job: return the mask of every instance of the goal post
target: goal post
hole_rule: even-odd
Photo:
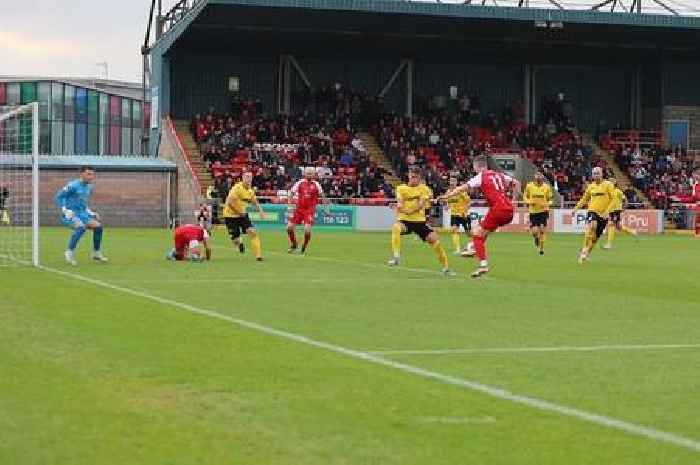
[[[39,244],[39,115],[39,104],[36,102],[19,106],[0,106],[0,266],[9,266],[21,264],[31,264],[37,267],[40,263]]]

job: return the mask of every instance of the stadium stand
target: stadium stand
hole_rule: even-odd
[[[330,92],[324,88],[317,96],[311,96],[304,103],[307,109],[303,114],[271,117],[263,114],[253,99],[243,99],[227,114],[216,114],[212,110],[203,115],[197,113],[189,125],[189,135],[183,134],[185,140],[195,142],[189,144],[189,153],[204,185],[214,185],[214,192],[210,191],[210,196],[224,196],[243,170],[254,172],[254,185],[261,197],[269,197],[273,202],[278,201],[301,175],[301,167],[315,166],[321,183],[330,197],[339,198],[351,203],[365,203],[354,199],[384,199],[393,196],[393,186],[384,178],[389,172],[380,165],[381,160],[372,159],[357,133],[358,125],[368,118],[369,99],[357,93]],[[185,127],[181,121],[179,127]]]

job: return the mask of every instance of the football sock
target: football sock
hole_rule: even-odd
[[[291,248],[297,248],[297,246],[298,246],[294,228],[288,228],[287,231],[290,243]]]
[[[304,235],[304,241],[302,247],[302,251],[305,251],[311,239],[311,233],[309,232],[305,232]]]
[[[399,257],[401,250],[401,233],[402,227],[400,223],[396,223],[392,226],[391,237],[391,245],[393,257]]]
[[[256,258],[260,258],[262,256],[261,253],[261,242],[259,236],[256,235],[250,239],[250,243],[256,257]]]
[[[607,241],[607,245],[611,246],[614,240],[616,233],[616,229],[614,226],[608,228]]]
[[[586,229],[584,233],[582,249],[586,251],[590,250],[591,243],[592,241],[592,235],[595,233],[587,229]]]
[[[100,226],[93,230],[93,241],[94,251],[97,251],[96,252],[101,250],[101,245],[103,232],[103,228],[104,227]]]
[[[455,251],[460,251],[461,247],[459,233],[457,232],[453,232],[451,236],[452,240],[452,243]]]
[[[543,230],[540,234],[539,239],[539,244],[540,250],[544,250],[544,246],[546,239],[546,234]]]
[[[86,229],[83,225],[79,227],[74,229],[69,241],[68,246],[68,250],[74,251],[77,246],[79,241],[86,231]]]
[[[439,261],[443,268],[448,268],[448,260],[447,255],[439,240],[438,240],[433,243],[429,245],[432,247],[435,252]]]
[[[481,262],[487,259],[486,251],[485,240],[482,236],[478,235],[473,237],[473,241],[476,252],[476,255]]]

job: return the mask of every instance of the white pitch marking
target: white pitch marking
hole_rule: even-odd
[[[495,423],[496,419],[490,416],[472,417],[461,417],[439,416],[427,416],[425,417],[419,417],[418,420],[425,423],[435,423],[456,425],[459,424],[471,424],[478,425]]]
[[[306,336],[277,329],[257,323],[232,317],[209,310],[135,290],[76,274],[39,265],[40,269],[63,276],[152,301],[192,313],[224,321],[265,334],[292,341],[408,373],[424,378],[472,391],[478,392],[499,399],[531,407],[545,412],[556,413],[627,433],[633,435],[671,444],[700,453],[700,441],[676,434],[598,414],[532,397],[513,393],[501,388],[489,386],[475,381],[439,373],[415,366],[395,361],[370,353],[316,340]]]
[[[651,344],[647,345],[611,345],[589,346],[569,346],[547,347],[525,347],[503,348],[477,348],[455,349],[411,350],[384,350],[368,351],[368,353],[380,355],[437,355],[470,354],[509,353],[534,353],[561,352],[591,352],[614,351],[633,351],[700,348],[700,344]]]

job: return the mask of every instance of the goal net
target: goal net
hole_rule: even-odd
[[[25,264],[39,265],[39,242],[38,179],[39,174],[38,163],[38,144],[39,138],[38,103],[9,107],[0,105],[0,266],[4,267]]]

